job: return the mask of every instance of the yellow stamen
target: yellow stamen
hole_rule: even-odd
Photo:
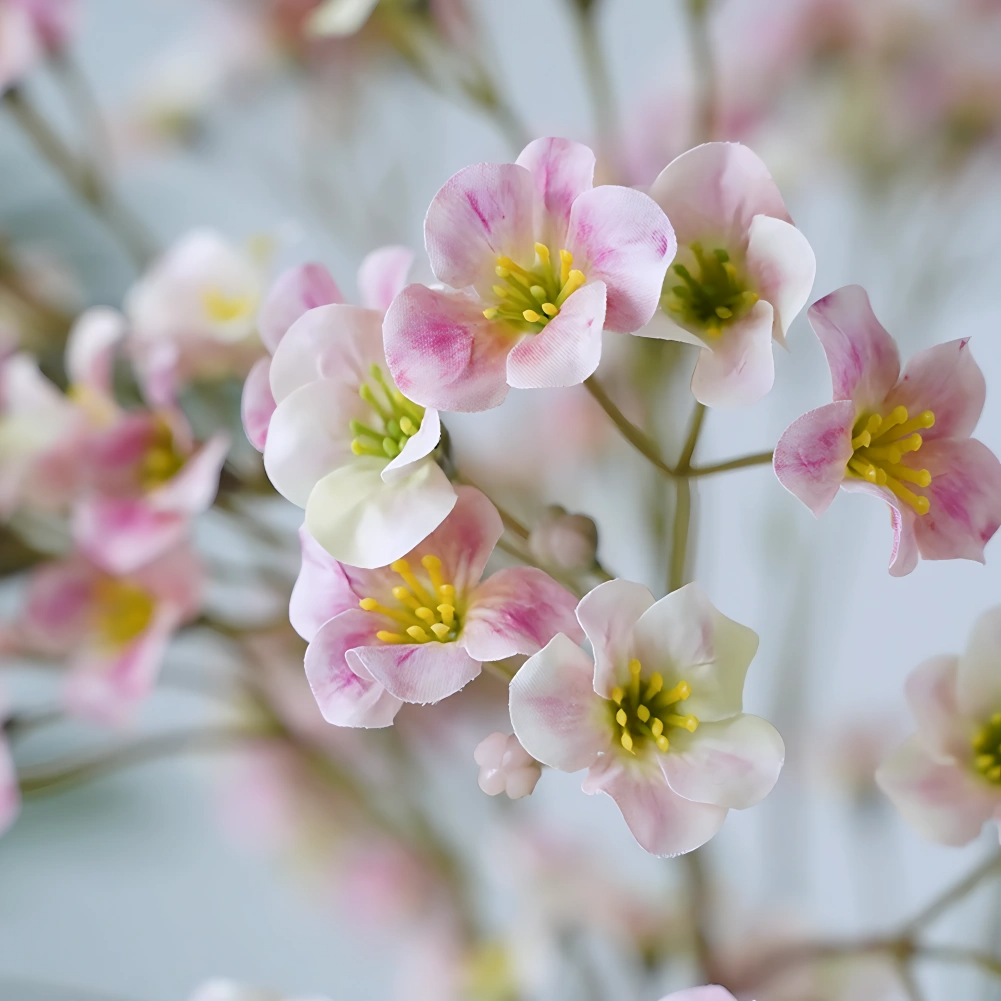
[[[426,632],[421,626],[413,625],[407,628],[406,632],[412,639],[419,643],[425,643],[430,641],[430,638]]]
[[[492,320],[496,319],[500,312],[498,308],[494,307],[490,307],[482,311],[485,319]]]
[[[623,732],[620,738],[621,745],[626,751],[633,752],[633,737],[627,732]]]
[[[617,686],[611,690],[611,700],[617,704],[621,704],[624,697],[624,691],[621,687]]]
[[[534,285],[529,289],[533,296],[540,304],[547,301],[548,295],[545,288],[539,285]]]
[[[659,718],[654,718],[650,725],[652,733],[656,737],[660,736],[663,732],[664,728],[664,722]]]
[[[663,686],[663,680],[662,676],[659,672],[655,672],[650,677],[646,691],[643,697],[644,702],[648,701],[660,692]]]
[[[560,272],[560,283],[561,287],[566,285],[572,268],[573,260],[573,255],[565,249],[561,249],[559,253],[561,265]]]
[[[853,439],[851,444],[853,449],[858,449],[870,445],[871,441],[871,437],[867,430],[863,432]]]
[[[663,735],[659,735],[655,737],[655,743],[658,749],[662,752],[667,752],[669,749],[669,741],[667,737]]]
[[[916,417],[906,421],[896,429],[899,436],[904,436],[916,431],[925,430],[935,425],[935,415],[931,410],[925,410]]]
[[[550,253],[549,249],[546,245],[539,242],[535,242],[534,247],[535,251],[541,262],[545,265],[550,265]]]
[[[902,406],[897,406],[892,410],[890,414],[883,418],[878,437],[882,438],[894,427],[901,424],[907,420],[908,416],[908,412],[906,408]]]
[[[628,721],[628,717],[626,711],[620,708],[617,712],[615,717],[617,722],[620,726],[626,726]]]
[[[535,311],[530,309],[525,309],[522,314],[525,320],[531,323],[537,323],[542,320],[542,316]]]
[[[676,702],[683,701],[691,695],[691,688],[687,681],[680,681],[669,691],[661,695],[659,701],[665,704],[672,704]]]
[[[892,477],[888,477],[885,484],[895,495],[913,508],[917,513],[922,515],[927,514],[930,509],[930,500],[926,497],[917,495],[905,487]]]
[[[650,719],[651,715],[649,708],[644,704],[640,704],[636,710],[637,716],[644,723]]]
[[[396,586],[392,588],[392,594],[397,601],[414,611],[422,605],[411,593],[406,587],[400,586]]]
[[[558,314],[559,310],[553,303],[547,301],[542,303],[542,310],[547,316],[551,318]]]
[[[564,283],[555,303],[556,307],[561,307],[573,292],[585,284],[586,279],[584,273],[575,269],[570,271],[567,279]]]
[[[878,447],[870,447],[865,449],[864,458],[871,460],[881,460],[894,464],[899,463],[903,453],[899,443],[891,445]]]
[[[404,613],[397,610],[387,608],[379,603],[375,598],[364,598],[359,601],[359,605],[364,611],[377,612],[405,625],[409,625],[412,621],[410,617]]]
[[[671,714],[666,717],[666,722],[668,725],[686,729],[690,733],[695,731],[699,725],[699,721],[695,716],[689,715],[683,716],[675,714]]]
[[[435,603],[418,581],[414,575],[408,563],[405,559],[400,559],[391,564],[390,569],[399,574],[410,588],[413,593],[423,605],[431,605]]]
[[[409,437],[411,437],[416,434],[419,428],[408,416],[402,416],[399,422],[400,426],[402,432]]]
[[[928,470],[924,469],[915,470],[903,465],[898,464],[894,464],[889,467],[889,473],[899,480],[902,480],[914,483],[923,488],[928,487],[932,480],[931,474]]]
[[[447,627],[451,628],[454,622],[455,610],[453,606],[448,604],[442,604],[437,606],[437,610],[441,616],[442,621]]]
[[[442,561],[436,556],[428,554],[424,556],[421,561],[422,565],[428,572],[434,592],[438,593],[443,583],[441,573]]]
[[[438,588],[439,595],[445,603],[455,605],[455,587],[450,584],[443,584]]]
[[[393,643],[398,644],[408,642],[408,638],[403,635],[383,630],[379,630],[376,634],[377,639],[385,643]]]
[[[415,615],[430,625],[431,624],[437,621],[434,611],[426,607],[420,607],[415,610]]]
[[[447,639],[451,631],[449,626],[442,623],[434,623],[429,627],[439,641],[443,641]]]

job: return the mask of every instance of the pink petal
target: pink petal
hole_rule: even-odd
[[[202,513],[210,507],[217,494],[221,472],[230,446],[230,437],[223,432],[214,435],[196,452],[188,458],[181,470],[170,479],[147,495],[149,506],[156,511],[181,514],[190,517]]]
[[[241,420],[247,438],[258,451],[264,452],[270,420],[276,405],[270,386],[270,371],[271,359],[266,357],[258,360],[251,369],[244,383],[241,400]]]
[[[332,304],[310,310],[293,323],[276,349],[270,368],[270,385],[275,400],[279,404],[298,388],[321,379],[330,381],[341,392],[349,392],[356,396],[360,385],[371,378],[370,369],[373,364],[383,367],[385,362],[382,344],[382,316],[378,311],[342,304]]]
[[[42,565],[32,572],[28,584],[23,621],[23,627],[32,645],[54,653],[65,652],[79,641],[88,624],[97,572],[91,564],[81,558],[71,558]]]
[[[462,169],[450,178],[435,196],[428,210],[425,222],[425,243],[433,272],[440,281],[456,289],[492,281],[498,257],[506,255],[522,264],[534,259],[533,216],[533,178],[527,170],[515,164],[496,164],[482,163]]]
[[[422,644],[382,644],[358,648],[354,653],[365,667],[392,695],[406,702],[424,704],[437,702],[457,692],[481,673],[481,663],[471,657],[459,643],[440,643],[432,641]]]
[[[708,240],[733,252],[744,249],[753,218],[760,214],[791,222],[780,193],[765,164],[748,148],[738,143],[713,142],[700,145],[679,156],[664,168],[650,189],[650,194],[667,214],[682,244]]]
[[[369,253],[363,260],[358,273],[358,288],[362,303],[367,308],[385,314],[393,300],[407,284],[407,278],[414,259],[414,253],[410,248],[403,246],[387,246]]]
[[[690,801],[672,792],[655,762],[626,761],[620,754],[607,754],[591,768],[583,785],[584,791],[589,794],[603,792],[614,799],[636,841],[647,851],[654,855],[673,856],[691,851],[704,844],[717,833],[725,821],[727,809]]]
[[[916,568],[920,558],[914,527],[917,516],[913,509],[899,501],[886,487],[880,487],[855,477],[846,477],[842,484],[842,489],[848,493],[860,493],[869,495],[886,504],[888,508],[893,536],[889,565],[889,571],[892,576],[900,577],[908,575]]]
[[[323,717],[330,723],[340,726],[371,728],[390,726],[402,703],[391,695],[371,677],[357,658],[348,656],[348,652],[374,641],[378,619],[367,612],[357,609],[344,612],[324,624],[311,641],[305,656],[306,676]]]
[[[677,250],[677,242],[670,222],[658,205],[648,195],[634,189],[609,185],[602,185],[581,194],[573,204],[567,237],[567,248],[574,256],[574,267],[582,271],[590,282],[604,282],[607,288],[606,329],[628,334],[637,331],[651,320],[658,306],[667,269]]]
[[[155,510],[143,499],[134,499],[93,496],[81,499],[75,508],[72,520],[73,536],[79,548],[90,560],[109,573],[117,575],[130,573],[166,552],[184,540],[190,530],[190,518],[177,512]]]
[[[205,577],[202,565],[196,553],[187,543],[173,548],[152,562],[145,564],[130,575],[135,582],[155,598],[162,606],[173,610],[179,622],[183,622],[193,617],[201,608]]]
[[[616,683],[616,671],[625,667],[633,655],[632,632],[635,625],[644,612],[654,604],[653,596],[644,585],[618,579],[598,585],[583,598],[577,607],[577,618],[592,646],[595,660],[594,691],[606,698]]]
[[[724,328],[721,336],[703,345],[691,381],[691,389],[697,400],[707,406],[723,408],[742,407],[758,402],[770,391],[774,382],[774,362],[772,350],[773,309],[767,301],[760,300],[745,317]]]
[[[301,568],[290,598],[289,619],[294,630],[307,641],[311,641],[325,623],[340,613],[357,607],[361,595],[355,593],[350,579],[341,564],[328,554],[309,533],[303,525],[299,531],[302,554]]]
[[[593,689],[594,666],[589,656],[575,643],[563,634],[557,634],[544,649],[527,660],[510,683],[510,716],[515,733],[522,745],[534,758],[562,771],[572,772],[592,765],[600,752],[607,750],[611,742],[612,724],[605,702],[596,695]]]
[[[1001,663],[1001,608],[994,608],[979,616],[970,635],[965,651],[960,659],[956,679],[956,697],[959,708],[963,714],[981,722],[991,717],[1001,706],[1001,672],[998,668]]]
[[[962,558],[984,563],[984,547],[1001,525],[1001,462],[983,443],[975,439],[938,439],[929,441],[917,452],[908,455],[909,465],[928,469],[932,476],[931,485],[923,491],[930,499],[930,512],[913,520],[914,531],[922,558],[931,560]]]
[[[532,141],[520,154],[516,163],[530,172],[538,201],[534,226],[536,237],[554,253],[565,247],[572,205],[577,197],[592,188],[595,163],[594,153],[587,146],[562,138],[549,137]]]
[[[261,339],[269,352],[273,354],[290,326],[307,311],[323,305],[344,302],[342,294],[326,267],[318,263],[306,263],[287,270],[274,282],[258,313],[258,327]]]
[[[967,438],[972,434],[979,420],[986,397],[986,384],[984,376],[968,348],[969,337],[934,346],[915,355],[907,365],[899,382],[890,393],[884,405],[888,410],[897,405],[905,406],[913,418],[926,409],[935,414],[935,425],[921,433],[926,442],[941,438]]]
[[[794,421],[781,436],[774,451],[773,466],[777,477],[782,485],[805,504],[818,517],[828,509],[846,476],[847,463],[853,454],[852,431],[856,416],[855,404],[848,400],[841,400],[813,410]]]
[[[905,820],[922,836],[937,843],[956,846],[967,844],[979,835],[984,823],[991,818],[1001,799],[999,792],[967,771],[959,764],[940,764],[930,758],[916,734],[903,743],[878,769],[875,777],[879,786],[890,798]]]
[[[808,311],[810,322],[824,349],[831,370],[834,398],[838,400],[854,400],[859,413],[880,411],[887,395],[896,383],[900,372],[899,353],[895,342],[874,315],[866,291],[859,285],[850,285],[839,289],[814,303]]]
[[[0,737],[0,835],[9,829],[16,819],[20,810],[20,795],[16,769],[5,740]]]
[[[756,805],[770,792],[778,779],[785,757],[784,742],[772,724],[757,716],[740,713],[723,721],[701,723],[694,733],[672,729],[670,750],[660,758],[661,767],[672,790],[687,799],[731,809],[744,809]]]
[[[481,301],[468,295],[434,290],[415,284],[403,289],[387,312],[383,327],[386,355],[394,381],[403,394],[423,406],[451,412],[475,412],[499,406],[507,395],[506,368],[508,354],[519,338],[504,324],[485,319]]]
[[[782,344],[790,324],[806,304],[813,286],[816,272],[815,254],[805,236],[789,222],[767,215],[756,215],[751,223],[745,264],[753,286],[759,295],[774,307],[774,338]]]
[[[969,722],[961,718],[957,704],[957,676],[960,660],[954,656],[936,656],[924,662],[912,671],[906,680],[905,695],[919,727],[918,734],[927,754],[940,763],[946,764],[968,752],[971,735]],[[989,708],[986,714],[990,715],[995,709]]]
[[[408,467],[432,453],[441,441],[441,426],[439,414],[435,409],[427,408],[417,433],[408,439],[400,453],[386,465],[382,474],[383,478],[388,481],[402,474],[406,474]]]
[[[736,1001],[733,995],[723,987],[716,985],[701,987],[696,987],[673,993],[660,1001]]]
[[[81,314],[74,323],[67,340],[65,360],[67,376],[72,384],[91,387],[106,395],[111,395],[115,349],[127,332],[126,318],[117,310],[105,307],[93,307]]]
[[[583,642],[584,635],[575,618],[577,599],[543,571],[530,567],[518,567],[500,570],[474,588],[470,596],[460,641],[473,659],[483,662],[499,660],[518,654],[530,655],[538,652],[558,633],[564,633],[576,642]]]
[[[546,325],[540,333],[528,336],[517,342],[507,358],[507,383],[514,388],[554,388],[579,385],[597,369],[601,355],[606,292],[604,283],[597,281],[584,286],[568,297],[557,316]]]

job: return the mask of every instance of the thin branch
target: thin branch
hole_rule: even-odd
[[[759,465],[770,464],[773,459],[773,452],[769,451],[746,456],[707,466],[697,467],[690,467],[686,475],[690,477],[700,477]]]
[[[598,150],[606,162],[616,149],[616,117],[615,102],[610,73],[598,29],[599,0],[570,0],[575,15],[581,59],[591,104]]]
[[[692,413],[688,434],[678,463],[675,468],[678,479],[675,512],[672,533],[672,544],[669,579],[669,590],[674,591],[686,584],[692,507],[691,485],[688,476],[691,462],[701,431],[707,407],[697,402]]]
[[[903,936],[911,936],[934,922],[944,913],[978,887],[985,878],[1001,873],[1001,851],[987,859],[960,882],[946,890],[932,901],[904,926]]]
[[[897,975],[902,987],[907,995],[909,1001],[924,1001],[924,996],[918,983],[913,968],[904,960],[900,960],[896,965]]]
[[[693,134],[694,144],[711,141],[716,135],[718,109],[718,85],[716,67],[709,30],[709,16],[712,0],[686,0],[686,21],[694,70],[696,99]]]

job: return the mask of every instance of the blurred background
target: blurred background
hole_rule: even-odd
[[[160,685],[127,731],[43,719],[59,692],[60,664],[10,655],[0,669],[9,706],[44,717],[17,739],[14,758],[27,770],[125,748],[93,769],[39,787],[0,844],[0,998],[21,1001],[185,1001],[200,982],[219,974],[296,997],[651,1000],[693,981],[693,916],[708,912],[721,970],[734,971],[775,945],[831,935],[859,937],[891,930],[998,845],[993,827],[964,850],[926,845],[906,826],[872,782],[874,765],[912,727],[901,696],[904,676],[930,654],[959,651],[977,614],[1001,600],[1001,555],[989,545],[987,563],[925,563],[903,580],[886,574],[891,537],[882,507],[843,494],[819,522],[761,466],[697,482],[693,570],[721,611],[762,635],[746,692],[746,709],[772,719],[786,740],[788,760],[776,791],[756,810],[731,815],[699,866],[648,857],[633,841],[610,800],[580,794],[579,777],[547,772],[530,800],[498,802],[479,793],[471,750],[490,730],[506,729],[504,685],[488,675],[437,708],[407,707],[392,734],[333,730],[319,719],[301,671],[302,646],[279,623],[298,564],[298,510],[274,497],[255,498],[256,537],[218,508],[197,524],[198,549],[225,569],[211,576],[206,613],[172,645]],[[0,312],[4,329],[55,373],[71,318],[89,304],[119,305],[150,257],[194,227],[210,227],[256,253],[269,275],[307,259],[325,262],[351,301],[360,257],[386,242],[421,248],[423,215],[438,186],[467,163],[511,160],[530,137],[561,134],[595,146],[602,180],[646,186],[673,157],[704,137],[744,140],[766,161],[819,261],[813,300],[847,283],[862,283],[905,357],[934,343],[966,335],[990,386],[978,437],[1001,453],[1000,247],[1001,5],[993,0],[383,0],[355,36],[315,40],[303,28],[316,0],[80,0],[77,23],[56,52],[29,68],[14,88],[67,148],[95,165],[114,197],[81,193],[8,97],[0,120]],[[672,493],[620,439],[582,387],[542,394],[514,391],[500,410],[447,419],[459,468],[531,525],[551,503],[595,518],[604,567],[665,592]],[[830,399],[829,370],[803,315],[778,356],[775,390],[747,412],[710,412],[696,459],[705,463],[769,449],[792,419]],[[607,334],[600,376],[627,413],[676,454],[690,407],[691,348]],[[906,998],[889,965],[870,959],[810,966],[754,988],[760,1001]],[[260,463],[239,431],[239,374],[192,388],[183,403],[199,434],[224,426],[234,434],[231,475],[255,483]],[[990,950],[1001,942],[1001,887],[987,884],[936,928],[937,940]],[[918,964],[918,981],[929,999],[1001,999],[1001,982],[967,968]],[[32,526],[5,528],[4,614],[16,619],[23,580],[16,550]],[[267,714],[284,738],[230,743],[212,736],[235,720]],[[415,278],[432,277],[419,253]]]

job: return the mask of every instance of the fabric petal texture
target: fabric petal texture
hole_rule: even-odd
[[[461,643],[439,643],[433,641],[423,644],[385,644],[361,647],[356,650],[355,654],[368,671],[395,697],[407,702],[421,704],[435,703],[457,692],[481,673],[481,663],[470,656]]]
[[[535,209],[534,226],[536,236],[551,249],[564,248],[573,202],[581,195],[592,188],[596,160],[593,151],[586,146],[563,138],[549,137],[534,140],[521,152],[516,163],[530,173],[537,200]]]
[[[258,312],[258,328],[261,339],[268,351],[273,354],[287,331],[296,320],[306,312],[323,305],[345,302],[336,283],[324,265],[317,263],[307,263],[292,268],[282,273],[272,286]]]
[[[304,640],[311,641],[323,625],[333,617],[358,605],[361,596],[354,591],[351,581],[341,564],[330,555],[309,533],[303,525],[299,531],[302,554],[301,568],[291,595],[289,609],[290,624]]]

